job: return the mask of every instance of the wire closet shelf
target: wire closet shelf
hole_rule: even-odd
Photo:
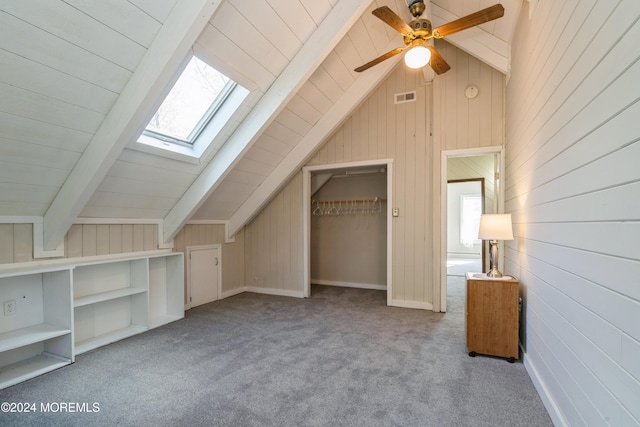
[[[321,216],[325,215],[334,216],[342,215],[375,214],[382,213],[383,209],[382,205],[387,202],[387,199],[376,197],[372,199],[320,200],[312,200],[312,214],[316,216]]]

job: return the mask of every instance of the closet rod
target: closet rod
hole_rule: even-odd
[[[340,203],[361,202],[367,203],[372,202],[370,203],[379,202],[387,202],[386,198],[363,199],[354,198],[353,199],[331,200],[317,200],[313,199],[311,204],[324,203]]]

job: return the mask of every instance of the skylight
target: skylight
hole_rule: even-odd
[[[201,60],[193,56],[169,93],[145,129],[144,135],[166,142],[192,145],[201,132],[235,87],[236,83]]]
[[[153,115],[143,131],[137,138],[129,142],[128,147],[135,150],[176,160],[197,164],[208,161],[227,141],[237,127],[251,110],[251,92],[233,79],[221,73],[211,66],[206,57],[197,56],[192,51],[189,58],[185,59],[186,65],[181,71],[174,84],[165,91],[166,96],[157,110]]]

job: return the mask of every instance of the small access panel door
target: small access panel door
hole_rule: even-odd
[[[189,252],[190,286],[190,307],[194,307],[211,302],[216,301],[219,297],[218,292],[220,261],[220,246],[213,247],[191,248]]]

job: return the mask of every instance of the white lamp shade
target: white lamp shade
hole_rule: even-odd
[[[413,68],[419,68],[423,67],[428,64],[430,59],[431,53],[429,49],[424,46],[420,45],[421,46],[416,46],[408,50],[404,57],[405,62],[408,67]]]
[[[512,224],[511,219],[511,214],[482,214],[480,220],[478,238],[484,240],[513,240]]]

